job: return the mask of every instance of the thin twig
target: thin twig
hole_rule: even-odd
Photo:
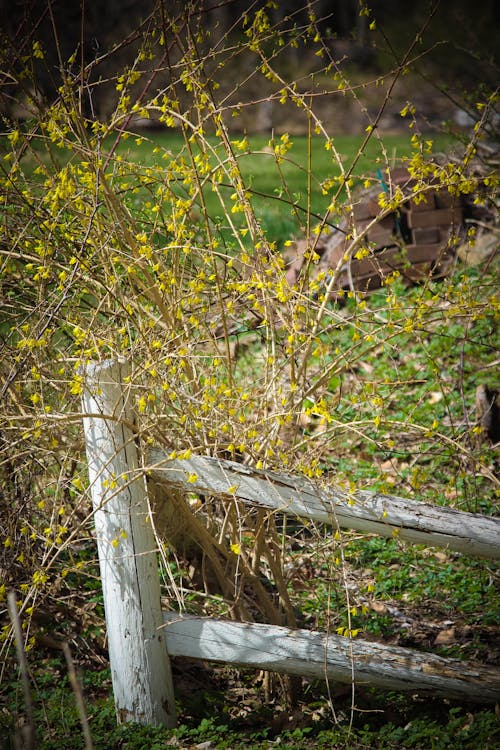
[[[64,642],[62,646],[67,665],[69,681],[73,690],[83,732],[85,741],[85,746],[86,750],[92,750],[94,748],[87,716],[84,703],[83,694],[78,678],[68,643]]]
[[[33,706],[30,687],[27,661],[24,646],[24,642],[21,624],[17,608],[15,591],[8,592],[8,609],[14,633],[16,648],[24,694],[26,722],[21,728],[22,742],[22,747],[26,750],[33,750],[36,746],[35,728],[33,716]]]

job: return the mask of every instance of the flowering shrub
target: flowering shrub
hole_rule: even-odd
[[[17,61],[4,85],[25,93],[29,113],[22,122],[4,117],[1,186],[2,397],[1,401],[3,596],[15,585],[27,616],[40,601],[70,594],[73,578],[85,565],[81,552],[90,544],[91,518],[82,436],[80,399],[87,362],[123,356],[133,365],[130,380],[142,442],[159,444],[174,458],[194,452],[229,457],[255,466],[297,472],[317,481],[333,481],[351,492],[362,486],[418,493],[427,499],[448,499],[473,511],[488,506],[495,484],[488,447],[481,443],[473,412],[475,370],[493,360],[489,329],[499,302],[489,276],[464,267],[441,284],[430,279],[408,292],[395,271],[375,295],[337,287],[339,269],[313,275],[318,260],[313,239],[329,232],[341,215],[351,217],[358,184],[373,187],[373,174],[360,175],[356,166],[374,139],[380,139],[380,170],[392,166],[377,128],[398,79],[410,67],[419,35],[389,78],[378,114],[369,117],[356,154],[346,162],[335,135],[317,115],[314,93],[287,78],[283,57],[303,44],[318,61],[313,77],[332,76],[336,96],[358,97],[347,68],[336,61],[312,10],[304,27],[273,22],[273,3],[243,15],[237,44],[229,34],[213,45],[195,9],[177,17],[154,16],[137,31],[138,49],[135,59],[112,75],[113,109],[106,117],[93,112],[99,59],[77,70],[77,56],[59,60],[57,93],[46,102],[32,94],[46,52],[35,36],[21,68]],[[320,150],[332,171],[319,190],[327,201],[326,211],[311,205],[313,173],[306,163],[306,195],[291,194],[285,172],[294,159],[293,133],[271,134],[261,154],[275,169],[276,191],[264,200],[292,218],[296,236],[312,237],[303,272],[294,287],[286,281],[284,257],[256,208],[258,193],[243,169],[252,152],[252,138],[232,131],[232,115],[251,105],[219,91],[219,81],[245,54],[253,67],[250,73],[276,107],[292,105],[307,127],[309,155]],[[196,541],[234,584],[224,587],[224,610],[253,617],[245,582],[258,586],[258,574],[270,577],[280,593],[277,605],[259,587],[256,607],[271,621],[296,621],[284,576],[280,537],[273,518],[241,508],[193,498],[182,501],[186,510],[204,520]],[[476,176],[471,166],[496,104],[496,95],[483,91],[470,137],[460,158],[436,160],[431,137],[420,132],[415,106],[409,103],[400,111],[409,129],[405,164],[413,179],[413,197],[418,199],[437,185],[456,196],[475,195],[477,204],[490,204],[498,185],[493,169]],[[351,221],[346,238],[344,264],[372,252]],[[399,209],[404,195],[392,185],[379,195],[380,217]],[[137,129],[137,120],[154,122],[173,135],[170,142]],[[337,632],[355,635],[348,613],[332,618]],[[333,543],[333,566],[342,564],[342,538]],[[377,31],[376,21],[363,5],[371,34]],[[348,601],[347,613],[363,611]],[[222,522],[222,532],[213,526],[216,515]],[[103,56],[109,70],[113,52]]]

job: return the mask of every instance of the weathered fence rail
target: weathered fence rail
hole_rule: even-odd
[[[273,510],[326,523],[399,538],[412,542],[443,546],[468,554],[500,558],[500,520],[370,492],[347,493],[318,487],[303,478],[254,469],[237,463],[202,456],[172,461],[156,450],[151,450],[141,464],[133,429],[134,415],[126,379],[128,368],[124,361],[108,361],[87,367],[82,401],[89,473],[104,599],[111,670],[117,715],[121,721],[174,725],[176,718],[169,654],[257,667],[274,671],[376,685],[384,688],[437,693],[487,703],[500,699],[500,671],[485,666],[332,635],[273,626],[218,621],[211,618],[189,618],[161,611],[156,548],[147,494],[144,465],[155,480],[208,494],[232,497]]]
[[[374,686],[387,690],[414,691],[475,702],[494,703],[500,696],[500,671],[492,667],[448,659],[406,648],[390,646],[311,631],[262,624],[229,622],[208,618],[184,616],[170,612],[164,613],[166,645],[170,656],[182,656],[320,679],[328,679],[342,683],[350,683],[353,678],[357,685]]]
[[[488,517],[374,492],[360,491],[351,494],[330,488],[320,488],[318,484],[304,478],[251,467],[234,462],[206,456],[192,456],[188,459],[169,459],[159,450],[150,450],[146,457],[146,465],[153,476],[172,485],[192,491],[225,496],[234,496],[243,502],[332,525],[389,537],[394,536],[409,542],[444,547],[467,554],[500,559],[500,519]]]

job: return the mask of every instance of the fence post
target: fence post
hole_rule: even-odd
[[[117,718],[119,722],[131,721],[145,724],[175,726],[176,718],[174,693],[169,659],[160,627],[163,623],[160,602],[160,585],[157,565],[156,544],[150,520],[145,479],[140,469],[138,453],[133,431],[129,425],[133,420],[129,386],[123,382],[130,369],[124,360],[109,360],[88,365],[84,371],[85,382],[82,397],[87,458],[105,608],[109,656]]]

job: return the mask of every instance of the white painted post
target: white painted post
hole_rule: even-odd
[[[133,431],[128,425],[134,421],[130,402],[130,387],[123,382],[129,370],[125,361],[108,360],[88,365],[84,372],[85,380],[82,398],[88,467],[104,599],[109,655],[117,719],[120,723],[130,721],[143,724],[175,726],[176,718],[174,694],[169,657],[164,644],[163,623],[160,600],[160,589],[155,540],[150,520],[145,479],[139,468],[139,459]]]

